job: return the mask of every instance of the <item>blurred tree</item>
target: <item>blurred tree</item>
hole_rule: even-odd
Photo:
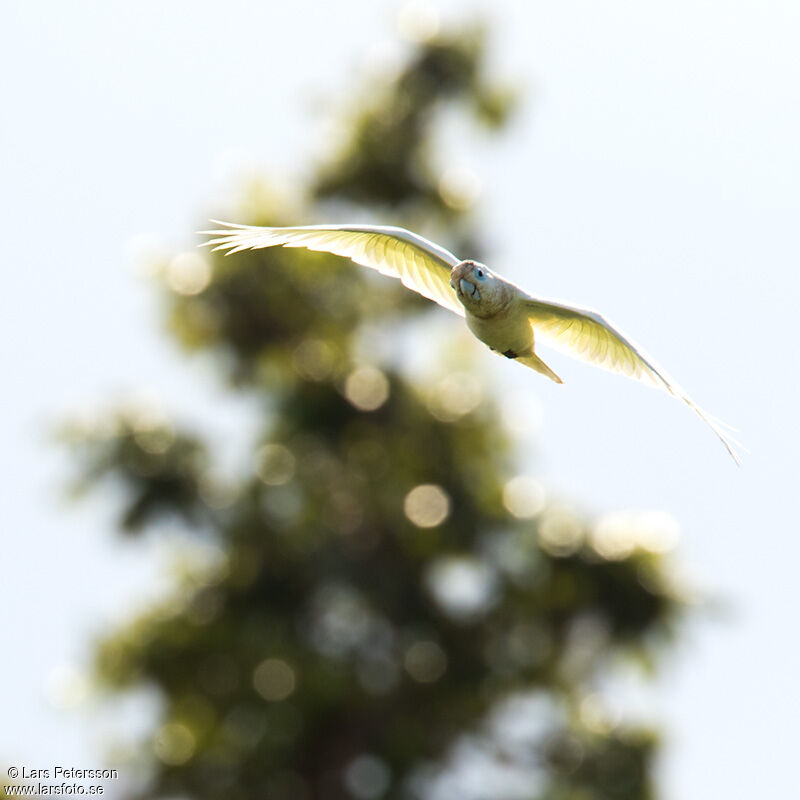
[[[232,388],[264,400],[253,470],[221,481],[215,455],[201,437],[142,413],[122,413],[98,428],[71,428],[86,487],[110,476],[126,487],[121,528],[134,535],[171,516],[217,548],[220,557],[207,567],[185,570],[170,598],[104,640],[97,651],[97,675],[111,689],[155,685],[163,699],[162,719],[143,747],[153,771],[140,796],[287,800],[357,798],[651,798],[654,732],[627,724],[605,710],[600,689],[622,653],[652,658],[681,608],[651,534],[624,521],[593,524],[563,505],[545,503],[535,481],[514,475],[515,453],[494,403],[471,375],[453,370],[420,391],[397,366],[365,364],[358,357],[358,342],[376,312],[384,325],[402,327],[430,307],[400,287],[336,257],[297,250],[248,251],[225,260],[195,253],[177,255],[166,269],[171,330],[187,348],[215,352]],[[355,219],[374,209],[385,222],[414,222],[439,240],[456,242],[467,205],[440,176],[432,143],[443,110],[455,106],[501,130],[514,95],[491,85],[485,75],[484,34],[480,30],[416,42],[403,69],[351,118],[343,149],[310,180],[305,217],[332,203]],[[297,224],[263,199],[250,208],[253,223]]]

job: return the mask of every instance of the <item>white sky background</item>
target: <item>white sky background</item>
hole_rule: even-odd
[[[662,783],[668,800],[781,795],[789,788],[796,755],[797,676],[800,672],[795,589],[800,547],[795,507],[798,391],[795,318],[800,289],[797,222],[800,217],[800,7],[790,1],[514,2],[473,3],[493,24],[497,71],[529,89],[510,135],[487,147],[453,142],[453,159],[480,175],[491,266],[532,291],[598,307],[642,344],[708,409],[739,427],[751,453],[739,471],[703,424],[672,399],[557,356],[551,362],[567,383],[561,388],[499,361],[495,373],[545,418],[532,463],[551,489],[597,513],[628,507],[668,510],[682,525],[680,560],[707,586],[730,602],[730,615],[694,624],[657,684],[657,710],[669,731]],[[319,103],[335,109],[379,45],[393,42],[396,4],[361,0],[283,3],[143,2],[130,3],[7,3],[0,35],[3,122],[0,126],[0,209],[6,231],[0,319],[5,357],[3,424],[0,435],[2,583],[0,680],[5,723],[0,731],[0,759],[9,764],[98,766],[103,736],[79,712],[60,712],[47,703],[45,687],[54,666],[84,659],[93,637],[128,616],[163,585],[163,546],[120,543],[108,533],[115,506],[111,496],[69,511],[53,500],[66,463],[46,440],[46,428],[69,411],[144,389],[191,419],[210,419],[220,438],[236,428],[242,408],[216,388],[200,365],[190,367],[161,333],[157,292],[125,265],[124,244],[143,232],[157,232],[171,248],[189,247],[220,186],[213,170],[222,152],[235,148],[286,177],[319,147]],[[453,0],[438,5],[447,20],[466,7]]]

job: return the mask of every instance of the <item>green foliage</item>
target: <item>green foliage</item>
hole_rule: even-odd
[[[318,199],[348,200],[371,206],[383,205],[395,211],[411,212],[419,216],[431,212],[454,219],[459,213],[447,205],[437,188],[436,175],[431,163],[430,136],[436,113],[445,104],[460,103],[471,109],[479,120],[494,128],[503,126],[513,105],[514,94],[501,86],[487,86],[482,73],[485,43],[485,33],[479,28],[467,33],[433,40],[420,47],[393,84],[375,100],[370,100],[352,122],[352,135],[337,160],[320,175],[313,188]]]
[[[147,417],[122,413],[98,430],[73,430],[84,485],[112,478],[126,488],[121,524],[132,533],[151,528],[165,517],[176,518],[220,553],[214,564],[182,574],[171,597],[105,639],[97,651],[97,677],[115,691],[143,683],[157,687],[164,699],[163,718],[144,746],[155,768],[142,797],[313,799],[447,797],[443,785],[466,761],[456,753],[468,746],[496,770],[467,797],[605,799],[650,797],[655,734],[605,717],[594,694],[621,654],[635,652],[653,657],[680,609],[661,557],[639,546],[606,555],[592,543],[592,523],[569,509],[551,504],[514,517],[507,488],[518,458],[491,397],[464,403],[471,385],[460,372],[445,377],[451,393],[419,390],[397,367],[360,365],[354,344],[376,314],[399,329],[428,307],[405,290],[333,256],[277,248],[212,258],[210,281],[186,294],[170,294],[170,329],[187,348],[215,353],[234,391],[255,392],[266,410],[251,472],[219,481],[214,455],[198,435]],[[509,110],[508,94],[490,86],[484,74],[484,36],[478,32],[419,44],[402,73],[355,117],[347,146],[312,184],[309,218],[318,203],[361,204],[391,210],[389,221],[425,217],[441,239],[456,238],[461,214],[442,200],[429,148],[439,110],[454,103],[501,128]],[[525,776],[523,790],[508,788],[498,770]],[[286,223],[265,208],[250,222]]]

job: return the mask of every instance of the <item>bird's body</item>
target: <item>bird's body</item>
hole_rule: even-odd
[[[522,295],[506,282],[497,282],[491,294],[478,284],[478,273],[485,280],[489,270],[475,262],[466,261],[453,268],[452,284],[460,301],[464,307],[467,325],[473,334],[493,350],[512,358],[528,353],[533,347],[533,330],[519,301]]]
[[[512,301],[508,306],[500,310],[491,316],[485,317],[478,316],[468,310],[466,316],[466,323],[472,333],[492,350],[513,359],[530,354],[533,350],[534,339],[531,327],[518,304]]]
[[[469,260],[458,264],[451,270],[451,284],[464,308],[467,326],[473,334],[493,351],[530,367],[559,383],[563,382],[541,359],[534,351],[534,330],[526,303],[527,295],[519,288],[490,272],[486,266]]]
[[[231,252],[275,246],[301,247],[340,255],[399,279],[409,288],[463,317],[473,335],[497,353],[531,368],[558,383],[563,382],[535,351],[536,344],[542,342],[586,362],[639,380],[666,391],[684,402],[712,428],[736,462],[741,461],[734,447],[735,441],[723,424],[696,405],[680,387],[639,348],[597,312],[530,295],[474,260],[461,261],[448,251],[416,234],[401,228],[364,225],[303,226],[288,228],[271,228],[220,223],[226,228],[203,232],[214,237],[204,243]]]

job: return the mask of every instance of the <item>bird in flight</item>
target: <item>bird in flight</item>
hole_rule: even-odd
[[[735,445],[739,444],[726,429],[726,425],[702,409],[642,350],[600,314],[592,310],[532,296],[475,260],[461,260],[444,248],[414,233],[399,227],[364,225],[321,225],[290,227],[265,227],[242,225],[211,220],[223,228],[200,232],[212,237],[202,244],[230,253],[276,246],[298,247],[335,254],[400,280],[405,286],[464,318],[470,331],[493,351],[537,371],[559,384],[563,381],[534,351],[539,342],[588,363],[638,380],[665,391],[681,400],[703,419],[719,438],[736,463],[741,463]]]

